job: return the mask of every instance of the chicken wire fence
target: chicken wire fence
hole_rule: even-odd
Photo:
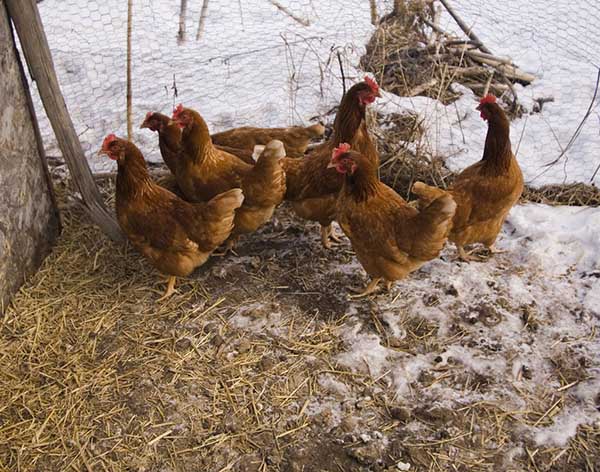
[[[600,36],[597,31],[600,20],[600,3],[596,0],[558,0],[551,2],[544,0],[489,0],[485,2],[474,0],[454,0],[452,4],[466,23],[495,54],[510,57],[515,64],[536,76],[536,80],[527,87],[516,86],[519,99],[526,108],[526,115],[513,124],[512,141],[522,166],[526,167],[526,178],[532,185],[555,184],[574,182],[600,183],[599,175],[594,175],[600,163],[600,98],[597,94],[600,63]],[[466,136],[465,141],[481,140],[481,134]],[[447,27],[457,29],[453,21],[446,17]]]
[[[342,92],[341,64],[349,83],[363,75],[355,68],[374,29],[370,19],[374,8],[380,17],[392,10],[392,0],[331,0],[318,2],[311,0],[132,0],[132,40],[133,138],[150,160],[159,160],[156,137],[150,131],[138,129],[147,111],[154,110],[169,114],[174,104],[181,102],[201,111],[213,132],[240,125],[277,126],[310,123],[310,119],[327,113],[340,99]],[[488,0],[455,0],[451,4],[495,54],[509,56],[516,64],[539,77],[528,87],[517,86],[519,97],[529,112],[540,98],[554,100],[545,104],[541,113],[527,114],[513,124],[513,145],[525,167],[526,178],[534,184],[589,182],[600,160],[600,119],[598,98],[593,102],[600,44],[596,29],[600,21],[600,7],[595,0],[559,0],[550,4],[544,0]],[[84,150],[96,172],[115,165],[94,155],[106,133],[126,134],[126,68],[127,0],[40,0],[39,7],[62,90]],[[465,150],[472,161],[482,148],[486,129],[460,120],[460,113],[473,113],[472,101],[439,114],[433,127],[449,130],[451,145],[442,149],[451,156]],[[58,153],[51,130],[44,113],[40,113],[41,128],[51,156]],[[451,31],[460,31],[447,13],[440,24]],[[591,112],[579,129],[589,108]],[[544,166],[558,158],[556,165]]]
[[[132,0],[132,65],[133,139],[151,160],[159,159],[156,136],[138,127],[149,110],[170,114],[174,105],[180,102],[197,110],[203,115],[213,132],[240,125],[281,126],[296,124],[311,124],[309,120],[339,101],[342,90],[340,60],[350,80],[356,80],[351,64],[357,63],[361,48],[368,38],[370,26],[370,4],[364,0],[347,0],[340,2],[253,0]],[[86,154],[96,172],[112,164],[93,155],[106,133],[126,134],[126,46],[128,2],[124,0],[43,0],[38,5],[63,93]],[[45,122],[42,127],[48,136],[50,127]]]

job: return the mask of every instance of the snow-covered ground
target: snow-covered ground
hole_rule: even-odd
[[[366,400],[348,375],[321,375],[319,383],[331,396],[312,399],[307,410],[309,415],[327,415],[329,428],[352,424],[355,436],[380,434],[374,441],[385,447],[385,436],[367,427],[369,411],[347,409],[348,404],[367,402],[380,395],[413,411],[441,409],[458,413],[478,404],[491,405],[500,412],[513,412],[512,439],[501,446],[507,471],[514,456],[526,457],[524,447],[529,444],[545,447],[564,447],[582,425],[600,426],[600,337],[600,235],[600,209],[527,204],[514,208],[498,240],[498,249],[506,251],[484,262],[464,263],[454,261],[455,248],[447,247],[441,258],[431,262],[404,280],[397,282],[391,293],[379,295],[372,301],[352,301],[345,310],[346,317],[337,334],[342,341],[341,349],[333,356],[337,369],[378,380]],[[285,305],[278,305],[268,309],[269,317],[257,319],[248,314],[256,310],[256,306],[241,310],[228,321],[242,331],[279,336],[287,332]],[[408,437],[432,440],[437,437],[420,419],[415,418],[398,429]],[[336,272],[355,279],[363,270],[356,260],[348,264],[330,263],[323,273],[323,280],[332,279]],[[539,417],[560,397],[560,402],[547,412],[551,419]]]

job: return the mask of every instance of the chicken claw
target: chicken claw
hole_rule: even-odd
[[[467,262],[480,262],[484,259],[482,257],[477,255],[473,254],[474,251],[468,251],[470,252],[465,251],[465,250],[463,246],[457,246],[458,252],[458,257],[456,257],[456,260]]]
[[[494,243],[486,248],[490,255],[501,254],[507,253],[509,251],[505,250],[497,249]]]
[[[343,242],[341,238],[334,229],[332,224],[325,226],[321,226],[321,240],[322,244],[326,249],[330,249],[334,246],[341,244]]]
[[[213,251],[212,256],[220,257],[223,257],[229,254],[230,252],[236,256],[238,256],[239,255],[235,252],[234,248],[239,238],[239,236],[235,236],[237,237],[232,237],[228,239],[225,243],[225,247],[223,251],[221,252],[214,252]]]
[[[349,290],[356,293],[356,295],[349,295],[349,299],[358,299],[363,298],[377,291],[378,291],[378,285],[382,278],[375,278],[370,282],[364,290],[359,289],[350,287]],[[388,282],[388,287],[390,286],[390,282]]]
[[[167,288],[163,296],[156,301],[160,302],[165,300],[174,294],[177,291],[173,288],[175,287],[176,277],[174,276],[170,276],[169,275],[168,280]]]

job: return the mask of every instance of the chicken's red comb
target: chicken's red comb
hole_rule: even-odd
[[[177,118],[179,114],[183,112],[183,105],[180,103],[173,111],[173,118]]]
[[[114,134],[110,134],[105,137],[105,138],[102,145],[102,149],[107,149],[110,145],[110,144],[118,139],[116,135]]]
[[[154,112],[151,111],[147,112],[145,119],[148,120],[146,119],[152,118],[150,117],[154,114],[152,113]]]
[[[342,155],[346,153],[351,150],[351,145],[347,143],[342,143],[332,151],[332,158],[335,159]]]
[[[370,77],[369,76],[365,76],[364,79],[365,83],[371,88],[372,92],[376,94],[379,93],[379,87],[376,81]]]
[[[492,94],[489,94],[480,99],[480,105],[483,105],[492,103],[496,103],[496,96]]]

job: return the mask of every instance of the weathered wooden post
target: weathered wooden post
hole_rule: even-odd
[[[35,271],[49,252],[59,232],[60,224],[50,180],[43,153],[43,148],[30,96],[17,53],[4,0],[0,0],[0,82],[2,89],[0,95],[0,313],[4,312],[10,297],[30,274]]]
[[[39,13],[35,0],[4,0],[8,10],[9,16],[13,23],[20,40],[21,46],[33,80],[35,81],[47,115],[54,131],[57,141],[68,167],[72,180],[82,196],[82,204],[92,220],[112,239],[116,241],[123,241],[123,236],[115,218],[110,214],[104,204],[89,167],[60,89],[49,48]]]

